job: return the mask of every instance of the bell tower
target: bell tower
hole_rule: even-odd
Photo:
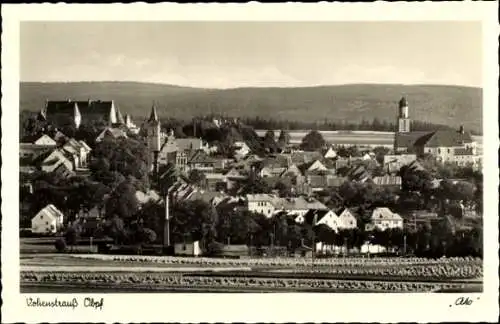
[[[399,102],[398,117],[398,131],[399,133],[406,132],[410,132],[410,120],[408,110],[409,110],[406,98],[404,97],[403,96]]]
[[[160,122],[157,114],[156,105],[153,103],[150,116],[147,122],[147,138],[148,160],[148,168],[156,173],[158,170],[158,157],[161,146],[160,141]]]

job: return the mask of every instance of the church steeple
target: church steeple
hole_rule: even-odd
[[[156,105],[153,103],[151,110],[150,116],[147,123],[147,145],[149,157],[148,160],[149,168],[155,172],[157,172],[158,168],[158,160],[159,152],[161,149],[161,127],[157,112]]]
[[[399,103],[398,114],[398,132],[410,132],[410,125],[409,110],[407,100],[405,96],[404,96],[400,99]]]
[[[148,123],[157,122],[159,122],[157,111],[155,103],[153,103],[151,110],[150,116],[148,120]]]

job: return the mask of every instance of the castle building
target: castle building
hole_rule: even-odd
[[[482,166],[482,157],[477,151],[477,143],[473,138],[469,132],[465,131],[463,125],[457,130],[416,131],[410,131],[410,124],[411,122],[409,117],[407,100],[404,96],[399,102],[398,117],[398,130],[395,134],[394,145],[394,150],[396,154],[415,154],[420,157],[426,154],[436,157],[438,161],[445,163],[452,163],[461,166],[470,166],[477,170]]]
[[[94,100],[80,101],[73,101],[69,99],[64,101],[51,101],[47,100],[45,105],[41,110],[39,116],[40,118],[49,122],[56,128],[61,128],[69,126],[79,128],[82,123],[100,121],[108,126],[123,125],[125,122],[121,112],[113,100],[109,101]]]
[[[161,127],[156,108],[156,107],[153,103],[150,116],[146,124],[146,142],[148,153],[148,166],[149,170],[156,172],[158,171],[158,159],[159,153],[161,149]]]

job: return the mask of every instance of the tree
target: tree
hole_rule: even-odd
[[[311,130],[302,140],[302,142],[300,146],[302,150],[309,151],[314,151],[318,150],[322,148],[326,145],[326,142],[320,132],[319,132],[315,130]]]
[[[73,251],[73,247],[78,244],[78,240],[82,231],[81,225],[77,223],[79,222],[75,222],[70,226],[68,227],[66,231],[64,236],[67,243],[71,248]]]
[[[265,135],[263,139],[263,145],[264,149],[268,152],[273,153],[278,151],[278,146],[275,140],[275,135],[274,131],[270,130],[268,130],[265,134]]]
[[[278,190],[278,193],[280,197],[288,197],[292,195],[292,190],[291,186],[282,181],[278,181],[275,186],[275,189]]]
[[[189,174],[188,178],[191,184],[195,184],[194,185],[203,187],[206,180],[205,174],[196,169],[193,169]]]
[[[267,182],[266,182],[261,178],[254,174],[251,174],[249,178],[244,182],[243,181],[242,186],[240,190],[240,194],[244,195],[247,194],[268,193],[270,193],[272,189]]]
[[[136,190],[128,181],[122,181],[110,195],[107,201],[106,206],[106,213],[108,217],[115,215],[125,220],[129,220],[133,218],[136,214],[139,208],[139,203],[136,196]]]
[[[384,156],[388,154],[390,151],[390,149],[386,147],[382,146],[378,146],[373,149],[373,153],[375,154],[377,162],[381,164],[383,164],[384,158]]]
[[[105,233],[115,241],[115,243],[119,244],[124,243],[129,239],[129,234],[125,226],[123,219],[122,219],[116,215],[115,215],[109,219],[108,220],[105,226]]]
[[[460,181],[455,184],[455,190],[456,198],[459,200],[466,202],[471,202],[473,201],[476,188],[475,188],[474,184],[471,183],[466,181]]]
[[[67,247],[66,240],[65,242],[64,238],[57,238],[55,242],[55,247],[58,252],[62,252],[66,251]]]
[[[282,129],[280,132],[277,145],[282,149],[289,145],[290,141],[290,135],[288,132],[288,131]]]

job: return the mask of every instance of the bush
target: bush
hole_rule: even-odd
[[[58,252],[63,252],[67,249],[67,245],[65,240],[63,239],[65,238],[58,238],[55,242],[55,247]]]

